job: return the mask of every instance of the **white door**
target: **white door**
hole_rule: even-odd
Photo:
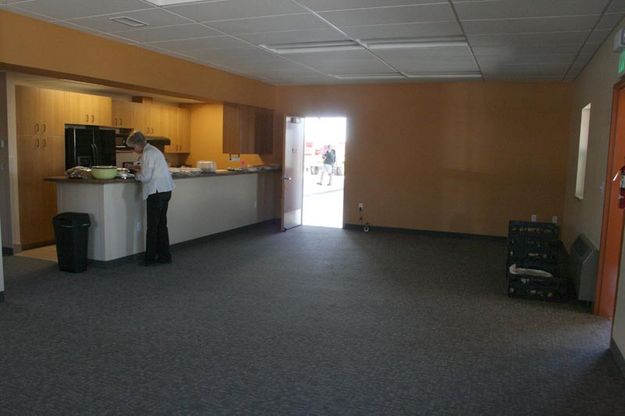
[[[282,229],[286,230],[302,225],[303,191],[304,149],[304,119],[295,117],[286,117],[285,126],[285,139],[283,165],[283,204]]]

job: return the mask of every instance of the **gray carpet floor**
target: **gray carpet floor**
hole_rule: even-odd
[[[146,268],[132,263],[109,268],[91,268],[83,274],[62,273],[50,262],[5,256],[6,302],[0,306],[0,415],[443,415],[625,415],[625,380],[608,352],[610,323],[594,316],[575,303],[561,304],[512,299],[505,296],[505,242],[499,241],[305,227],[280,234],[272,227],[263,226],[173,250],[174,264]]]

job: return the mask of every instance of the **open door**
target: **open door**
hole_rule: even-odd
[[[621,251],[623,240],[624,210],[619,207],[620,191],[620,172],[625,163],[625,81],[615,85],[614,92],[611,136],[609,146],[607,172],[605,184],[605,194],[599,264],[594,307],[594,314],[610,319],[614,316],[617,286],[621,257]]]
[[[283,199],[282,204],[283,211],[282,220],[282,230],[287,230],[302,225],[303,191],[304,147],[304,119],[296,117],[287,116],[285,122],[285,133],[283,167],[283,190],[282,195]]]

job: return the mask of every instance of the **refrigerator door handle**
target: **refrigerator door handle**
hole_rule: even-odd
[[[91,145],[92,153],[92,158],[93,156],[92,162],[92,166],[95,165],[99,165],[97,149],[96,145],[92,143]]]

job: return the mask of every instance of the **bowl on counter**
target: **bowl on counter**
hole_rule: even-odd
[[[118,170],[116,166],[91,166],[91,174],[95,179],[106,180],[114,179],[117,175]]]

